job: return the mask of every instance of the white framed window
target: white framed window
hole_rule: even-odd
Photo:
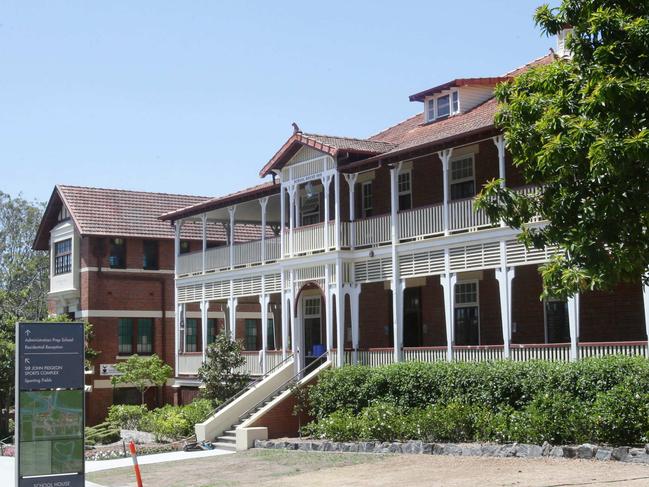
[[[320,193],[315,193],[311,195],[301,195],[300,210],[301,224],[302,226],[316,224],[320,222]]]
[[[480,345],[479,312],[479,285],[477,280],[473,281],[465,281],[457,283],[455,287],[454,294],[455,301],[454,306],[455,336],[455,345]]]
[[[362,217],[365,218],[372,216],[373,204],[373,192],[372,181],[369,181],[362,183],[362,194],[361,203]]]
[[[56,242],[55,241],[54,247],[55,251],[54,262],[54,274],[59,275],[71,272],[72,270],[72,239],[71,238]]]
[[[407,170],[399,173],[398,178],[398,205],[399,211],[406,210],[412,208],[411,183],[411,171]]]
[[[460,98],[458,89],[451,89],[450,91],[446,91],[432,97],[426,99],[425,104],[425,109],[426,121],[429,122],[442,118],[457,114],[460,110]]]
[[[307,318],[320,317],[321,300],[319,296],[315,297],[304,297],[304,317]]]
[[[453,200],[461,199],[475,196],[475,173],[474,154],[460,157],[451,160],[449,169],[450,199]]]

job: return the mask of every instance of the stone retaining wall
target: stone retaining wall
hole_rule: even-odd
[[[536,458],[545,457],[587,459],[605,461],[616,461],[649,464],[649,444],[643,448],[619,447],[614,448],[585,444],[574,446],[553,446],[546,442],[542,445],[524,444],[519,443],[507,444],[480,444],[476,443],[462,444],[438,443],[427,443],[419,441],[397,442],[335,442],[323,440],[311,440],[288,439],[284,440],[255,440],[254,448],[279,449],[309,451],[375,453],[429,454],[436,455]]]

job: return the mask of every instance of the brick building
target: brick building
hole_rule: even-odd
[[[56,186],[49,201],[34,244],[34,249],[51,251],[51,276],[48,306],[50,314],[66,314],[73,318],[86,320],[93,324],[95,336],[91,346],[101,352],[95,362],[92,374],[87,376],[87,384],[92,387],[87,404],[88,424],[104,421],[107,406],[113,403],[139,403],[139,396],[134,389],[125,387],[112,388],[110,380],[116,362],[136,353],[143,356],[155,354],[174,367],[174,230],[169,224],[158,219],[161,214],[177,208],[206,201],[203,197],[68,186]],[[195,378],[184,380],[173,378],[161,391],[149,390],[147,400],[151,406],[169,402],[188,401],[196,393],[197,382]],[[186,225],[180,236],[181,253],[198,251],[202,244],[202,228],[197,225]],[[228,234],[223,227],[213,226],[205,238],[209,248],[226,245]],[[234,242],[259,238],[258,227],[242,225],[237,228]],[[208,316],[215,326],[222,326],[223,312],[216,306]],[[191,321],[200,315],[199,307],[188,307],[186,318]],[[259,313],[253,310],[244,316],[258,318]],[[242,317],[241,328],[246,326]]]
[[[571,360],[610,353],[647,354],[647,294],[640,282],[623,284],[610,292],[586,292],[564,301],[553,299],[540,300],[542,285],[538,267],[552,256],[554,249],[528,249],[515,238],[520,231],[490,221],[485,214],[474,209],[474,198],[486,181],[500,177],[508,187],[527,194],[540,190],[526,185],[505,148],[504,137],[493,124],[497,106],[493,88],[532,67],[555,62],[554,52],[503,75],[477,78],[458,78],[412,95],[409,99],[420,107],[414,116],[366,139],[306,133],[295,124],[293,132],[261,170],[260,177],[274,176],[272,183],[167,213],[161,218],[179,229],[200,222],[206,227],[227,224],[232,232],[240,223],[277,226],[278,235],[177,256],[176,366],[178,375],[193,375],[202,358],[185,354],[183,308],[199,305],[204,313],[216,306],[227,307],[230,322],[236,319],[239,303],[258,304],[262,319],[274,325],[260,328],[261,371],[272,401],[254,414],[255,389],[196,429],[200,439],[218,436],[232,443],[251,426],[267,426],[269,434],[295,432],[296,420],[290,414],[290,393],[275,388],[277,377],[298,371],[324,352],[330,367],[357,363],[375,365],[404,361],[531,359]],[[545,225],[538,217],[528,225]],[[208,337],[209,329],[203,325],[201,333]]]

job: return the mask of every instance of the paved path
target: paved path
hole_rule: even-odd
[[[174,452],[146,455],[138,458],[138,463],[142,465],[183,460],[187,460],[213,456],[233,454],[235,452],[216,449],[212,450],[191,452]],[[133,461],[128,457],[108,460],[92,461],[86,461],[85,466],[87,472],[91,472],[131,466]],[[13,457],[0,457],[0,476],[2,487],[15,487],[15,462]],[[102,487],[97,484],[86,481],[86,487]]]

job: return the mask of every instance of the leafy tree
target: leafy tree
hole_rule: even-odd
[[[242,353],[242,346],[240,342],[231,340],[229,332],[223,332],[216,336],[215,340],[207,349],[205,363],[198,369],[198,375],[205,387],[203,393],[205,397],[214,401],[222,402],[228,399],[244,388],[250,381],[250,376],[246,373],[237,372],[237,369],[246,363]]]
[[[502,128],[513,163],[521,169],[528,184],[543,185],[543,191],[535,196],[523,196],[501,187],[498,180],[489,182],[481,193],[480,204],[494,221],[502,219],[513,228],[522,228],[521,239],[528,245],[536,247],[556,247],[560,251],[542,270],[545,294],[565,297],[579,291],[610,288],[622,281],[649,282],[649,114],[649,2],[633,0],[563,0],[558,9],[543,5],[535,13],[535,21],[546,35],[556,35],[566,26],[573,26],[566,43],[571,54],[547,65],[537,66],[513,80],[497,87],[496,96],[501,105],[495,123]],[[542,228],[531,228],[525,224],[534,215],[539,215],[550,223]]]
[[[46,298],[49,285],[49,259],[47,253],[33,250],[32,245],[43,211],[43,205],[39,203],[31,203],[19,196],[14,198],[7,194],[0,192],[0,435],[5,436],[9,430],[9,419],[14,399],[14,347],[15,325],[19,320],[31,321],[44,319],[47,314]]]
[[[148,389],[155,386],[162,387],[173,374],[172,368],[164,362],[155,354],[149,357],[141,357],[136,354],[131,356],[125,361],[117,363],[115,367],[120,374],[112,377],[111,382],[114,386],[118,384],[132,384],[141,393],[141,403],[145,405],[145,394]]]

